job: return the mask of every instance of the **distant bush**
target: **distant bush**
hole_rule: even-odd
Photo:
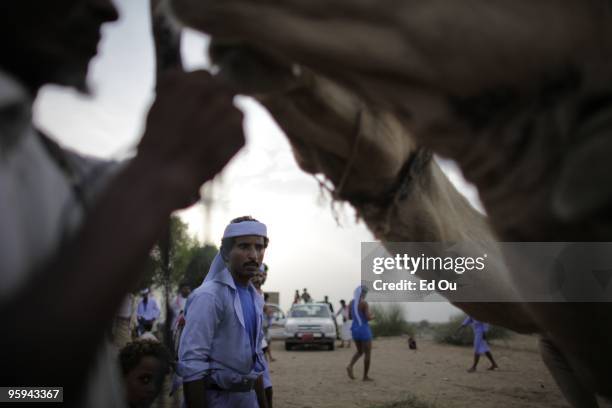
[[[456,332],[465,318],[465,315],[457,315],[450,318],[449,322],[440,324],[432,325],[434,336],[434,340],[439,343],[463,346],[468,346],[473,344],[473,333],[471,327],[465,327],[462,331]],[[509,338],[512,334],[512,332],[502,327],[491,325],[486,335],[487,341],[493,341],[499,339],[504,339]]]
[[[374,314],[375,318],[371,323],[371,328],[374,336],[377,337],[398,336],[403,334],[414,335],[416,331],[414,326],[409,323],[405,320],[403,311],[401,305],[394,303],[390,304],[380,305],[372,305],[370,308],[371,313]]]
[[[431,323],[427,320],[422,320],[416,324],[419,331],[423,330],[427,330],[430,329],[431,325]]]

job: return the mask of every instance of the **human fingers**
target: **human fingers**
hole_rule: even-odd
[[[243,112],[232,106],[217,111],[220,120],[214,123],[206,122],[208,127],[200,137],[200,142],[194,151],[195,155],[194,159],[202,165],[202,169],[205,173],[210,172],[215,174],[221,170],[229,161],[245,144],[245,140],[243,130]]]

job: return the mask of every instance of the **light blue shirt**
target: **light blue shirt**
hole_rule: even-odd
[[[160,311],[157,303],[153,297],[149,297],[146,305],[146,307],[142,299],[140,302],[137,309],[137,317],[141,317],[147,320],[156,320],[160,315]]]
[[[245,324],[245,329],[249,337],[251,348],[255,355],[255,345],[257,337],[257,329],[256,325],[257,319],[253,297],[253,295],[250,291],[248,286],[243,287],[239,285],[236,286],[243,311],[243,315]]]
[[[220,387],[227,388],[246,379],[255,380],[263,373],[264,357],[261,348],[263,336],[263,300],[256,292],[251,283],[248,288],[255,303],[256,323],[256,350],[254,362],[251,342],[247,334],[241,302],[234,282],[229,271],[225,269],[212,280],[204,282],[189,298],[186,305],[186,324],[180,340],[179,353],[178,374],[183,378],[183,382],[191,382],[208,376]]]

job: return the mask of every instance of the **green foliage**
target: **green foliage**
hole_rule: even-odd
[[[396,303],[390,303],[392,304],[380,305],[372,305],[370,308],[371,313],[376,317],[371,323],[372,332],[375,337],[396,336],[404,334],[414,335],[416,330],[413,325],[410,324],[405,320],[402,306]]]
[[[463,346],[471,346],[473,343],[473,333],[471,327],[466,327],[461,330],[458,330],[466,316],[464,315],[457,315],[450,318],[449,322],[445,323],[432,325],[434,336],[434,340],[439,343]],[[512,332],[502,327],[491,325],[486,335],[487,341],[491,341],[508,338],[512,335]]]
[[[424,319],[425,320],[421,320],[417,325],[418,332],[419,331],[426,331],[430,329],[431,325],[429,321]]]
[[[170,271],[169,282],[172,289],[176,288],[184,279],[195,287],[200,284],[212,261],[217,250],[214,246],[200,247],[196,239],[188,234],[188,225],[176,216],[172,216],[170,224],[169,267]],[[163,286],[166,278],[164,262],[164,254],[161,248],[162,244],[157,243],[152,250],[147,261],[144,275],[139,284],[139,288],[155,286]]]
[[[177,217],[173,215],[171,225],[171,236],[172,238],[170,248],[170,262],[171,275],[170,280],[172,285],[177,286],[183,278],[184,273],[193,255],[199,249],[199,244],[195,237],[189,235],[187,224],[183,222]]]
[[[206,245],[203,247],[199,247],[192,251],[190,261],[185,269],[182,281],[186,282],[193,288],[197,287],[201,284],[209,270],[211,264],[218,251],[217,247],[210,245]]]

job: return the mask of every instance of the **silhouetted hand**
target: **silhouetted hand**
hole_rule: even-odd
[[[195,201],[200,186],[215,176],[240,149],[244,144],[242,125],[243,114],[233,105],[233,94],[205,71],[186,72],[172,71],[163,76],[159,82],[156,99],[148,114],[145,133],[139,146],[139,153],[136,159],[142,162],[148,170],[148,177],[154,177],[159,181],[160,193],[169,194],[173,205],[177,208],[187,206]]]

